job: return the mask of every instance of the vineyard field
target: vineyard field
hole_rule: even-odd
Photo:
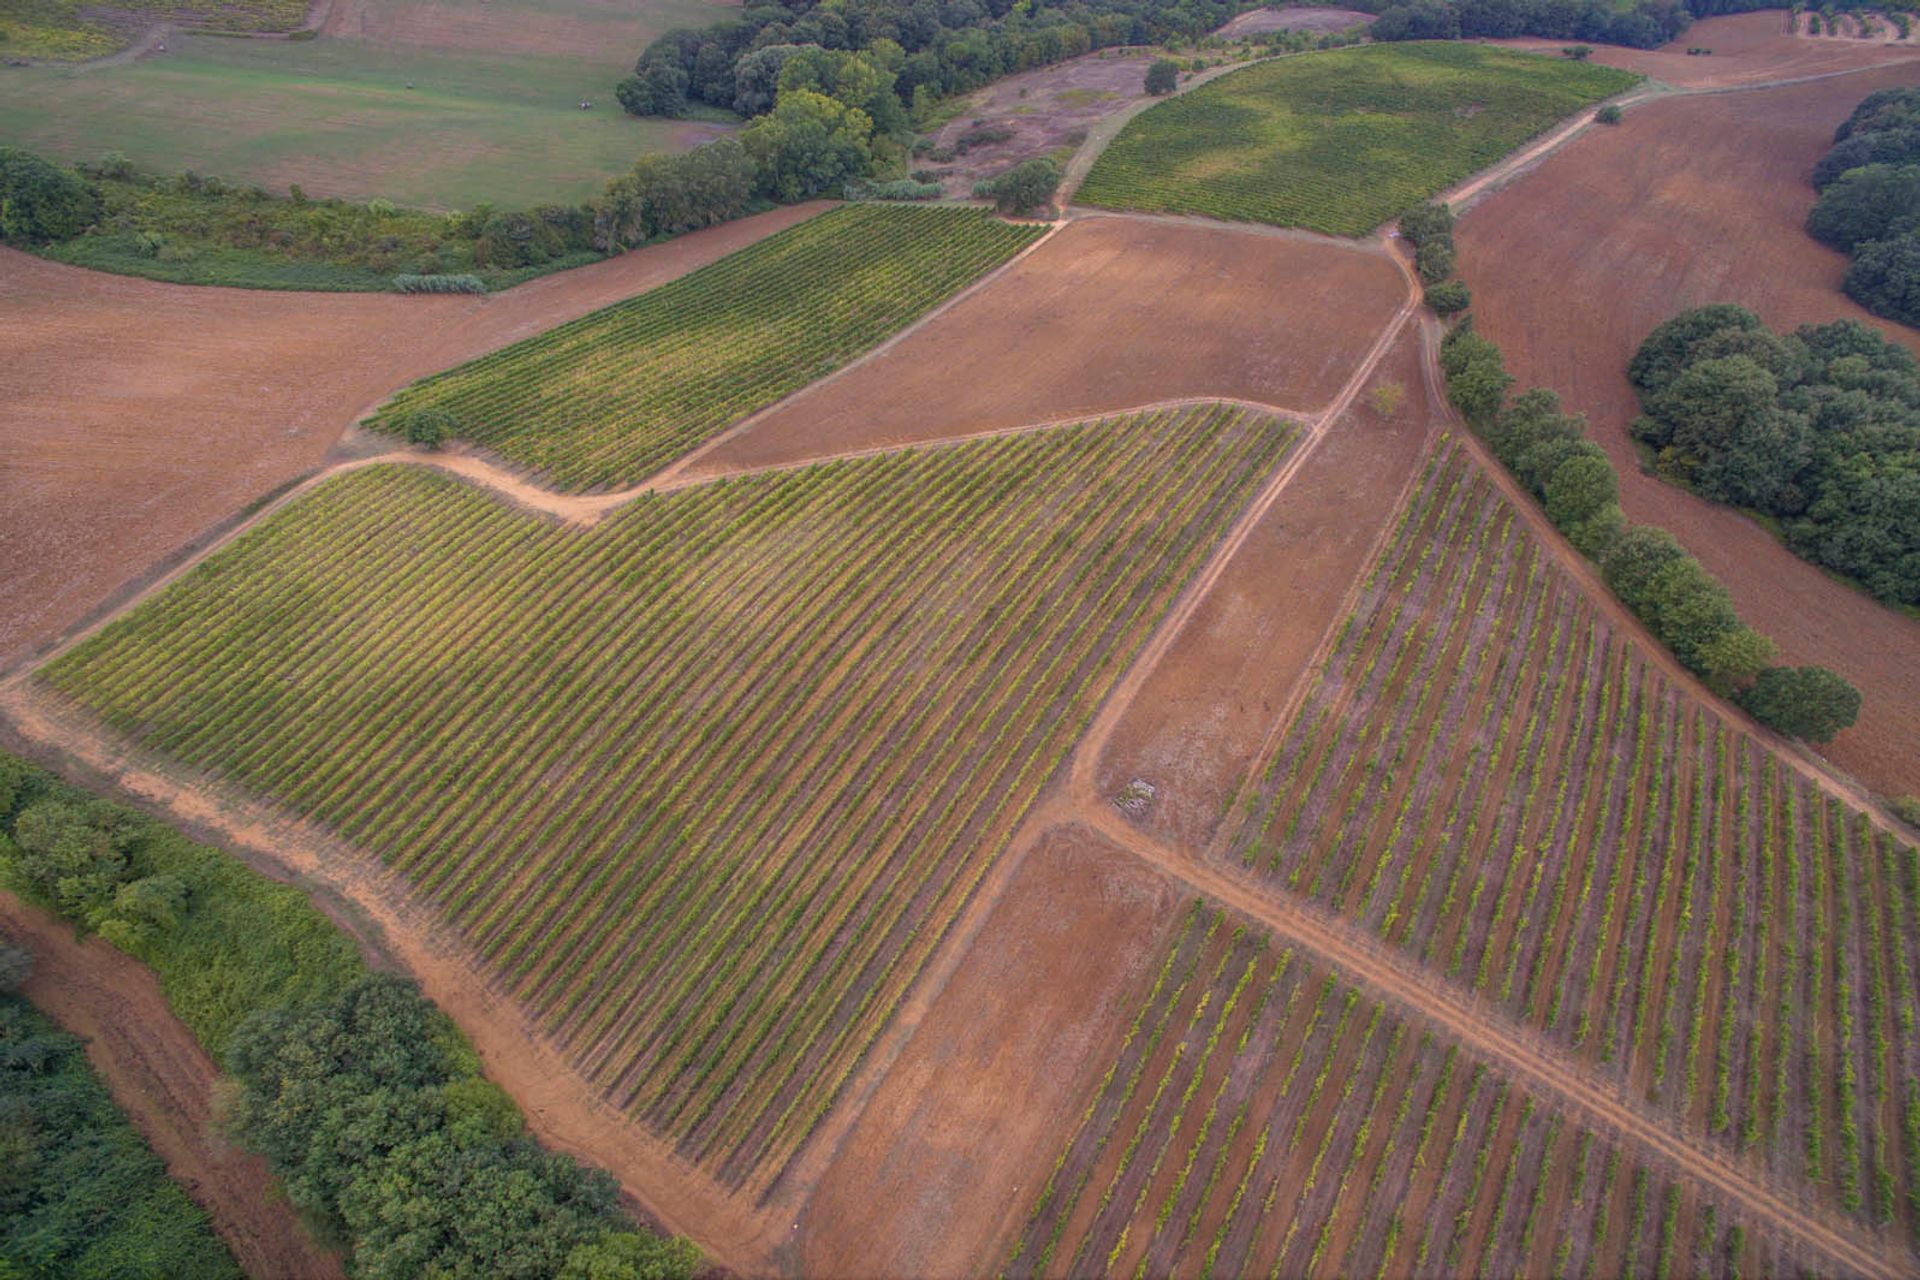
[[[1633,85],[1639,77],[1616,69],[1471,44],[1417,43],[1374,45],[1271,60],[1221,78],[1157,105],[1132,120],[1094,164],[1076,199],[1097,207],[1199,215],[1304,228],[1341,236],[1361,237],[1413,205],[1493,163],[1565,116]]]
[[[1032,1202],[1003,1271],[1009,1277],[1056,1275],[1308,1276],[1497,1275],[1568,1277],[1793,1274],[1792,1256],[1733,1221],[1711,1200],[1534,1098],[1465,1051],[1374,1002],[1331,970],[1269,938],[1258,927],[1196,901],[1174,933],[1128,1029]]]
[[[367,421],[375,429],[396,430],[414,411],[437,410],[451,417],[457,435],[490,449],[560,489],[580,490],[631,485],[738,420],[819,379],[886,339],[1042,235],[1043,227],[1002,222],[976,209],[871,204],[831,210],[668,284],[421,381],[399,392]]]
[[[50,689],[161,756],[198,767],[378,857],[450,925],[594,1087],[729,1187],[763,1191],[810,1135],[1131,655],[1295,439],[1290,423],[1224,406],[1196,406],[725,480],[640,497],[592,529],[541,521],[428,468],[378,463],[325,482],[42,670]]]
[[[1920,986],[1920,857],[1675,683],[1582,592],[1467,453],[1453,442],[1438,451],[1302,703],[1236,801],[1207,857],[1344,916],[1530,1028],[1690,1136],[1910,1247],[1920,1241]]]

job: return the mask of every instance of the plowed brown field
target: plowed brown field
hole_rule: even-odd
[[[1861,40],[1814,39],[1793,34],[1785,11],[1769,10],[1711,18],[1696,22],[1671,43],[1653,51],[1598,45],[1591,56],[1593,61],[1646,74],[1651,79],[1684,89],[1724,88],[1835,74],[1898,62],[1909,62],[1920,56],[1920,46],[1901,46]],[[1523,38],[1490,42],[1511,47],[1555,51],[1568,44],[1564,41]],[[1689,56],[1687,48],[1710,48],[1710,56]]]
[[[1720,300],[1747,304],[1778,328],[1845,317],[1865,320],[1919,351],[1920,333],[1870,316],[1839,292],[1847,260],[1806,237],[1802,226],[1813,195],[1806,176],[1853,105],[1877,87],[1920,84],[1920,63],[1911,63],[1793,86],[1655,101],[1630,109],[1619,128],[1590,130],[1546,159],[1526,179],[1484,199],[1464,217],[1458,234],[1461,274],[1474,287],[1476,324],[1503,347],[1520,386],[1549,385],[1592,420],[1595,434],[1622,470],[1623,506],[1630,518],[1666,526],[1728,585],[1744,618],[1779,642],[1785,660],[1831,665],[1860,687],[1866,702],[1859,722],[1831,745],[1832,760],[1882,794],[1920,791],[1920,637],[1920,622],[1901,616],[1798,559],[1748,519],[1641,474],[1625,427],[1639,410],[1624,371],[1634,349],[1651,328],[1680,309]]]
[[[76,269],[0,248],[0,555],[9,567],[0,584],[0,666],[8,665],[69,627],[241,508],[318,464],[356,414],[406,382],[670,280],[821,210],[817,204],[782,209],[482,298],[303,294],[176,286]]]
[[[1406,297],[1406,279],[1378,247],[1347,247],[1328,240],[1170,220],[1092,217],[1073,221],[1006,271],[860,364],[796,396],[695,457],[685,472],[698,475],[1084,416],[1182,397],[1238,398],[1311,413],[1335,397],[1372,341]]]

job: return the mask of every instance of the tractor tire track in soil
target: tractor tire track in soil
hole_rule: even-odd
[[[85,1041],[88,1059],[116,1101],[189,1196],[209,1214],[213,1226],[248,1276],[333,1280],[344,1275],[340,1259],[311,1241],[290,1204],[280,1195],[264,1160],[231,1146],[217,1133],[214,1097],[221,1073],[187,1028],[171,1012],[152,972],[138,961],[97,938],[78,940],[71,927],[0,891],[0,933],[33,952],[36,970],[22,991],[29,1001],[70,1033]]]

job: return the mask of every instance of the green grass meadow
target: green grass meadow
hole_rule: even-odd
[[[431,5],[425,0],[382,0],[365,6],[369,36],[292,41],[176,35],[167,51],[124,66],[0,66],[0,140],[72,163],[118,149],[147,171],[195,170],[280,191],[297,182],[312,195],[387,199],[420,207],[465,209],[485,200],[505,207],[584,199],[645,152],[682,148],[711,135],[711,127],[633,119],[619,110],[612,88],[648,39],[672,24],[711,21],[724,10],[703,0],[647,0],[646,10],[610,16],[581,0],[497,0]],[[436,31],[445,38],[438,47],[415,41]]]
[[[1606,67],[1470,44],[1422,43],[1374,45],[1275,59],[1229,75],[1145,111],[1129,123],[1094,165],[1076,199],[1091,206],[1190,214],[1299,227],[1337,235],[1362,236],[1407,208],[1497,160],[1567,115],[1636,83],[1636,75]]]

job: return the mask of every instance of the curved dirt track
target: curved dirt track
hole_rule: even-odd
[[[348,423],[402,384],[678,277],[825,208],[814,204],[776,210],[484,297],[408,297],[386,294],[302,294],[173,285],[67,267],[5,248],[0,254],[0,553],[10,570],[0,581],[0,668],[50,640],[241,508],[323,462]]]
[[[1791,86],[1650,101],[1630,109],[1620,127],[1591,129],[1541,161],[1526,179],[1483,198],[1462,217],[1457,235],[1462,275],[1474,287],[1476,324],[1502,346],[1519,385],[1553,387],[1572,410],[1588,413],[1595,438],[1616,461],[1627,516],[1667,528],[1728,586],[1743,617],[1779,644],[1783,660],[1831,665],[1860,688],[1866,701],[1859,719],[1824,754],[1882,795],[1920,792],[1920,664],[1920,621],[1896,613],[1795,556],[1752,520],[1643,474],[1627,427],[1639,408],[1624,369],[1645,333],[1680,309],[1715,301],[1742,302],[1778,328],[1842,318],[1861,320],[1920,352],[1920,332],[1866,314],[1839,291],[1847,259],[1806,237],[1802,224],[1814,197],[1806,175],[1853,104],[1875,87],[1920,84],[1920,60],[1900,66]]]
[[[81,942],[67,926],[0,891],[0,932],[32,950],[37,966],[23,993],[36,1007],[86,1043],[88,1059],[115,1099],[192,1199],[209,1213],[213,1226],[248,1276],[327,1280],[344,1275],[340,1260],[310,1240],[289,1203],[278,1194],[264,1160],[230,1146],[216,1132],[214,1093],[221,1079],[217,1067],[169,1008],[152,973],[142,964],[95,937]]]

